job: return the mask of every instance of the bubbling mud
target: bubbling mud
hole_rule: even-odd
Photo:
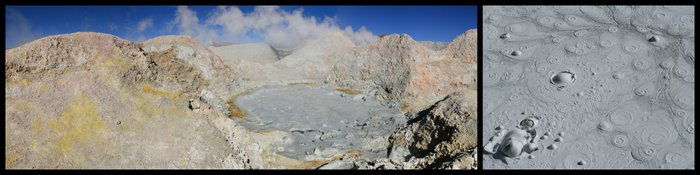
[[[484,169],[530,168],[544,169],[694,169],[694,10],[691,6],[488,6],[484,10],[483,60],[484,74],[484,116],[483,125],[484,131]]]

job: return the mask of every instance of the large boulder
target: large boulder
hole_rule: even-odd
[[[405,150],[406,153],[399,153],[399,155],[409,162],[404,168],[440,168],[446,162],[452,162],[456,161],[457,166],[461,166],[463,158],[453,159],[475,149],[477,144],[477,110],[476,91],[469,90],[466,92],[456,92],[451,94],[447,97],[429,108],[419,113],[417,117],[410,121],[408,125],[395,133],[390,138],[392,152]]]

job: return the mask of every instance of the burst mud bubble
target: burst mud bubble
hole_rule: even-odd
[[[694,10],[691,6],[488,6],[484,10],[484,33],[483,38],[484,68],[484,128],[499,128],[484,130],[484,169],[528,169],[694,169]]]

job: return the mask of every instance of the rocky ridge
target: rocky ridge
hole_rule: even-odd
[[[394,34],[383,37],[378,41],[355,49],[339,58],[327,80],[331,84],[352,89],[364,89],[368,91],[377,90],[379,94],[379,98],[388,105],[401,107],[405,111],[416,112],[433,104],[452,92],[463,91],[469,88],[475,89],[476,84],[476,60],[476,54],[471,52],[477,49],[475,44],[467,44],[476,42],[476,30],[471,30],[459,36],[442,51],[434,51],[423,46],[407,35],[400,35]]]

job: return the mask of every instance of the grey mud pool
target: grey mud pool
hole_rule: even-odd
[[[483,127],[484,169],[653,169],[694,169],[694,8],[686,6],[526,6],[485,6],[484,10],[483,107],[484,112]]]
[[[326,86],[288,86],[264,88],[238,98],[235,101],[248,116],[238,122],[253,131],[260,132],[276,131],[281,134],[281,138],[274,141],[270,149],[274,152],[292,158],[302,160],[311,160],[326,159],[342,152],[359,152],[363,158],[372,159],[387,157],[388,136],[406,124],[406,118],[398,109],[385,107],[375,100],[371,94],[348,94],[338,91]]]

